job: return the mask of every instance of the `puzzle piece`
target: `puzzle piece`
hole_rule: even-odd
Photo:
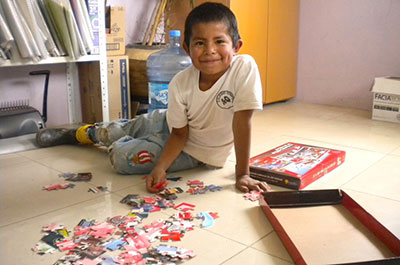
[[[205,228],[213,226],[214,222],[214,218],[209,214],[211,213],[205,212],[200,212],[197,217],[203,219],[201,226],[203,228]]]
[[[120,254],[116,260],[117,263],[120,264],[126,264],[126,265],[130,264],[134,264],[143,265],[145,264],[141,254],[135,253],[136,254],[132,254],[128,252],[124,252]]]
[[[169,232],[171,233],[163,234],[162,234],[161,238],[160,236],[160,240],[165,242],[166,241],[172,240],[173,241],[180,241],[182,236],[184,235],[177,232]]]
[[[73,249],[77,246],[74,242],[73,240],[63,240],[65,241],[57,242],[56,245],[58,247],[60,251],[72,250]]]
[[[166,178],[167,180],[176,181],[176,182],[181,180],[183,178],[181,177],[175,176],[171,176]]]
[[[38,242],[32,250],[36,253],[40,255],[48,254],[50,253],[54,253],[54,252],[56,249],[48,244],[43,242]]]
[[[53,223],[43,226],[42,231],[47,232],[54,232],[58,230],[64,230],[65,228],[64,224],[60,223]]]
[[[113,225],[106,222],[104,222],[102,223],[96,224],[90,227],[91,231],[90,230],[89,235],[100,238],[104,238],[110,235],[114,232],[115,227]]]
[[[143,199],[145,203],[152,204],[154,204],[156,201],[156,199],[154,198],[144,196],[144,197],[141,198]]]
[[[186,249],[182,248],[175,247],[162,245],[160,245],[153,248],[153,251],[159,254],[159,255],[166,256],[173,258],[179,258],[180,260],[187,259],[195,257],[195,253],[191,250]]]
[[[101,265],[118,265],[118,262],[117,264],[113,257],[109,256],[104,256]]]
[[[204,186],[204,182],[203,182],[199,180],[189,180],[188,182],[187,180],[187,185],[188,185],[193,188],[195,187],[199,187]]]
[[[260,194],[262,194],[258,191],[253,190],[249,192],[245,194],[244,193],[244,198],[251,201],[256,201],[260,198]]]
[[[41,240],[54,248],[57,248],[57,243],[63,241],[65,237],[55,232],[51,232],[49,233],[43,237],[42,238]]]
[[[97,258],[98,256],[102,255],[105,251],[103,246],[94,246],[98,244],[98,242],[94,241],[94,243],[90,244],[90,246],[86,249],[82,251],[79,252],[79,254],[83,257],[88,258],[92,260]]]
[[[79,226],[83,228],[89,227],[93,225],[94,225],[95,221],[96,220],[87,221],[86,219],[82,219],[78,224],[77,226]]]
[[[207,190],[206,191],[205,187],[201,186],[202,187],[196,187],[188,189],[187,192],[193,195],[201,194],[205,194]]]
[[[221,186],[217,186],[212,184],[213,185],[209,185],[205,187],[205,189],[212,192],[221,191],[222,189],[222,187]]]
[[[165,181],[161,182],[153,187],[154,189],[159,190],[160,190],[166,186],[167,186],[168,182],[169,181]]]
[[[103,260],[99,258],[93,259],[85,258],[81,260],[79,260],[75,263],[73,264],[80,265],[96,265],[101,263],[102,261]]]
[[[108,188],[106,187],[100,186],[98,186],[93,188],[89,188],[88,192],[98,193],[99,192],[104,192],[108,191]]]
[[[141,206],[142,201],[139,196],[140,195],[134,194],[129,194],[125,196],[120,202],[121,203],[127,204],[133,207],[139,207],[140,204]]]
[[[178,205],[174,207],[174,208],[185,212],[190,210],[194,210],[195,206],[195,205],[190,204],[186,203],[182,203]]]
[[[72,188],[76,185],[69,183],[60,183],[58,184],[51,185],[45,186],[44,185],[43,189],[48,191],[55,190],[71,188]]]
[[[105,245],[105,249],[106,248],[112,251],[119,249],[124,245],[127,243],[121,239],[117,239],[115,240],[114,240]]]
[[[67,172],[65,173],[60,173],[58,176],[66,179],[71,178],[76,176],[76,173]]]
[[[65,178],[66,180],[75,182],[82,181],[88,182],[89,181],[92,179],[92,173],[88,172],[83,172],[85,173],[79,173],[72,175],[68,176],[70,177]]]
[[[186,220],[193,220],[193,217],[190,212],[186,212],[182,213],[178,213],[178,217],[181,219]]]
[[[219,218],[218,213],[214,212],[209,212],[210,215],[215,219]]]

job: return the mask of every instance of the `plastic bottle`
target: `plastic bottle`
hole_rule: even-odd
[[[183,70],[192,64],[190,57],[186,53],[180,45],[180,30],[171,30],[169,33],[170,39],[170,43],[168,48],[152,54],[147,58],[147,75],[149,82],[149,107],[148,112],[150,113],[156,109],[166,109],[168,102],[168,85],[171,80],[179,71]]]

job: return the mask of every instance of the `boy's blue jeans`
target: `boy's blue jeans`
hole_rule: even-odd
[[[96,143],[109,147],[111,164],[118,173],[125,174],[149,174],[154,167],[161,154],[170,134],[166,120],[166,110],[156,110],[149,114],[140,115],[131,120],[123,119],[110,122],[105,122],[99,123],[89,129],[87,132],[90,138]],[[167,172],[172,172],[194,168],[202,163],[182,151],[181,153],[169,168]]]

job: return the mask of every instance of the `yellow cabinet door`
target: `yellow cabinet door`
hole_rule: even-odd
[[[289,99],[296,96],[297,65],[298,39],[299,0],[230,0],[229,6],[234,13],[238,21],[239,31],[244,42],[243,46],[240,53],[252,55],[255,59],[259,68],[263,86],[263,103],[270,103]]]

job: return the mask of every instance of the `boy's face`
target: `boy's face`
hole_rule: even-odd
[[[239,50],[242,44],[240,39],[235,47],[233,47],[232,39],[229,33],[227,25],[222,22],[211,22],[209,23],[200,23],[193,26],[192,31],[192,35],[190,39],[190,45],[188,48],[184,43],[183,47],[190,56],[193,64],[201,73],[201,78],[205,78],[215,81],[224,74],[229,67],[233,57]]]

